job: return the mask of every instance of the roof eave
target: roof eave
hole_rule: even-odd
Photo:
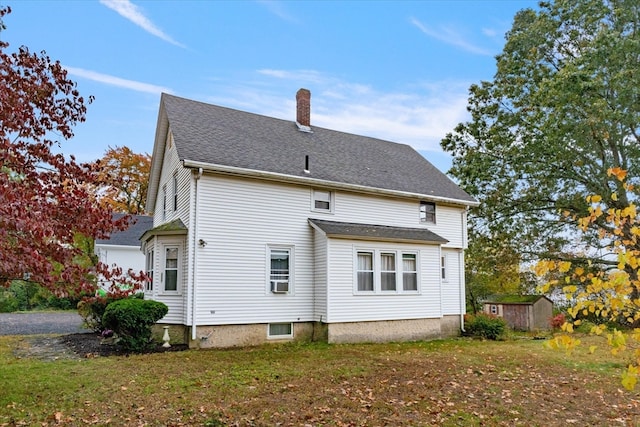
[[[425,199],[436,202],[442,202],[469,207],[479,206],[479,202],[436,196],[425,194],[386,189],[379,188],[319,179],[308,177],[302,177],[274,172],[265,171],[196,161],[188,159],[182,159],[183,166],[187,168],[201,168],[205,171],[234,175],[259,178],[276,181],[321,186],[371,194],[377,194],[400,197],[407,197]]]
[[[155,207],[155,200],[158,190],[164,156],[166,141],[169,128],[169,124],[167,115],[163,100],[165,94],[161,94],[161,98],[158,115],[154,145],[152,156],[152,163],[149,178],[145,208],[146,212],[153,214]]]

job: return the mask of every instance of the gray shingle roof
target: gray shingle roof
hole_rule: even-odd
[[[337,237],[372,240],[409,241],[443,244],[449,241],[425,228],[414,228],[387,226],[342,222],[314,219],[309,219],[308,221],[324,232],[328,237]]]
[[[131,215],[130,225],[127,229],[120,231],[116,231],[112,233],[109,239],[97,239],[95,243],[102,244],[130,246],[140,247],[140,238],[142,234],[153,227],[153,219],[151,216],[139,215]],[[114,213],[112,218],[115,220],[121,219],[126,214]]]
[[[313,133],[299,131],[294,121],[283,120],[190,100],[162,93],[162,102],[166,113],[180,160],[184,160],[288,175],[293,177],[318,179],[325,181],[410,193],[474,204],[475,200],[466,193],[410,146],[368,137],[341,132],[313,126],[313,114],[311,120]],[[304,172],[306,155],[309,160],[309,174]]]

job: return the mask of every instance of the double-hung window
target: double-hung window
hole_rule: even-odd
[[[381,291],[396,291],[396,258],[395,253],[380,253],[381,263]]]
[[[356,250],[355,273],[355,293],[389,294],[415,293],[419,292],[418,267],[418,257],[416,252],[393,250]]]
[[[412,253],[402,253],[402,263],[403,285],[403,291],[418,291],[417,275],[417,271],[416,254]]]
[[[360,292],[374,291],[374,279],[373,252],[357,252],[357,290]]]
[[[274,293],[287,293],[290,291],[291,279],[291,248],[283,248],[271,247],[269,250],[269,272],[270,290]]]
[[[178,278],[179,256],[179,250],[177,246],[172,246],[168,247],[165,247],[164,272],[164,292],[178,292]]]
[[[153,284],[154,262],[154,250],[152,249],[147,252],[146,257],[146,274],[148,279],[145,283],[145,291],[153,291]]]
[[[420,201],[419,214],[421,224],[422,223],[431,223],[436,224],[436,206],[434,202]]]

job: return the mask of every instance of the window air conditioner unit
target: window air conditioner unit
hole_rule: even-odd
[[[287,293],[289,290],[289,281],[287,280],[272,280],[271,283],[271,291],[274,293]]]

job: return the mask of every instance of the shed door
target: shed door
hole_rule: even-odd
[[[503,318],[512,329],[517,330],[529,330],[527,311],[527,305],[512,305],[504,304],[503,307]]]

